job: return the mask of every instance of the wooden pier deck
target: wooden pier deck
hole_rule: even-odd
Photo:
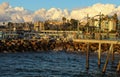
[[[75,42],[79,42],[90,43],[102,43],[115,44],[120,44],[120,40],[101,40],[89,39],[76,39],[72,40]]]

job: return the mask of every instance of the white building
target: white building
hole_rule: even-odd
[[[93,18],[89,20],[89,26],[94,26],[98,28],[100,27],[101,29],[101,31],[116,31],[118,27],[117,22],[117,18],[113,17],[115,16],[108,17],[104,16],[105,17],[101,18],[101,22],[99,19],[93,19]]]

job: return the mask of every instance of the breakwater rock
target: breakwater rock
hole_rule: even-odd
[[[42,39],[38,40],[0,40],[0,51],[1,53],[5,52],[3,53],[18,52],[36,52],[49,51],[53,51],[57,52],[60,51],[64,51],[69,53],[73,53],[86,52],[87,50],[87,43],[75,42],[71,41],[55,40],[51,40]],[[98,43],[89,43],[89,51],[92,52],[96,52],[98,49]],[[105,52],[109,50],[110,45],[108,44],[102,44],[101,49],[102,47],[101,52]],[[120,45],[116,44],[112,47],[114,48],[114,52],[116,52],[120,54]]]

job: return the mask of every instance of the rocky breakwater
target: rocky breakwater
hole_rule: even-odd
[[[0,52],[3,53],[19,52],[40,52],[45,51],[43,52],[47,51],[45,52],[50,51],[56,51],[54,52],[63,51],[70,53],[78,53],[87,51],[87,46],[88,44],[83,42],[76,42],[70,41],[56,40],[52,40],[40,39],[38,40],[0,40]],[[98,43],[89,43],[89,49],[90,52],[94,52],[98,50],[98,45],[99,47]],[[101,49],[102,47],[102,51],[100,52],[104,52],[109,50],[110,45],[108,44],[102,44]],[[112,47],[114,47],[114,52],[116,52],[120,54],[120,45],[116,44]]]

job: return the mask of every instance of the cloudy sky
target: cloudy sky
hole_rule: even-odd
[[[50,19],[55,20],[61,20],[63,16],[69,19],[72,18],[80,20],[84,18],[88,13],[90,17],[94,16],[100,13],[100,12],[106,15],[111,15],[115,13],[117,13],[117,14],[120,20],[120,4],[119,0],[85,0],[87,1],[83,0],[51,0],[19,0],[0,0],[0,22],[10,22],[8,21],[17,22],[27,22],[42,21]]]

